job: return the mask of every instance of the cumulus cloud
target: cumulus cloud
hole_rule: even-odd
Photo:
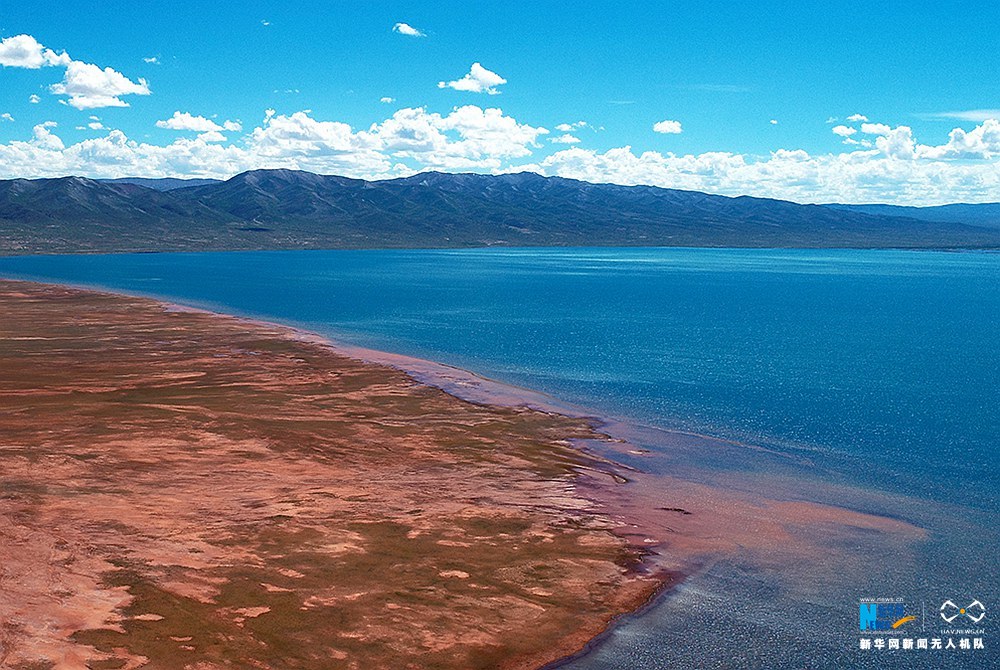
[[[576,144],[582,141],[578,138],[566,132],[565,134],[551,138],[548,140],[553,143],[568,144]]]
[[[175,111],[169,119],[156,121],[156,127],[164,129],[183,131],[191,131],[204,133],[211,132],[219,133],[223,131],[234,132],[242,130],[241,124],[234,121],[224,121],[221,125],[206,117],[193,115],[187,112]]]
[[[159,57],[155,56],[151,56],[149,57],[145,57],[142,59],[144,63],[151,64],[156,64],[156,65],[160,64]]]
[[[561,123],[555,126],[556,130],[566,133],[575,131],[589,126],[588,122],[584,121],[577,121],[570,123]]]
[[[900,160],[869,151],[814,156],[802,151],[776,151],[766,158],[756,159],[740,154],[717,152],[680,156],[655,152],[636,153],[626,146],[601,153],[576,147],[557,152],[528,168],[541,173],[598,182],[608,182],[630,185],[642,184],[703,191],[728,195],[749,195],[787,199],[800,202],[888,202],[923,205],[960,201],[994,201],[1000,185],[1000,170],[996,163],[961,164],[944,165],[939,161]]]
[[[866,147],[872,147],[873,145],[869,139],[857,139],[851,136],[858,134],[858,129],[844,125],[837,125],[832,128],[831,131],[842,138],[842,144]]]
[[[6,121],[7,122],[12,122],[14,121],[14,117],[9,113],[3,113],[1,114],[0,115],[0,122]]]
[[[921,146],[916,149],[922,158],[943,159],[989,159],[1000,157],[1000,122],[995,118],[985,120],[981,125],[968,132],[958,128],[953,129],[949,135],[949,140],[945,145],[937,146]]]
[[[942,145],[920,144],[909,126],[885,126],[852,142],[869,142],[872,146],[838,153],[813,154],[797,149],[778,149],[762,157],[725,151],[682,155],[620,147],[601,152],[574,146],[549,145],[556,151],[540,147],[549,130],[519,121],[501,111],[469,105],[440,114],[423,108],[405,108],[362,130],[338,121],[317,119],[306,110],[287,115],[268,110],[262,122],[234,143],[219,142],[209,129],[162,146],[133,140],[117,129],[67,146],[57,134],[53,121],[34,126],[30,138],[0,145],[0,178],[76,174],[95,177],[142,176],[226,177],[248,169],[281,167],[368,178],[398,177],[426,169],[503,172],[528,170],[590,181],[663,186],[731,195],[751,195],[807,202],[889,202],[924,205],[961,201],[995,201],[1000,193],[1000,121],[991,119],[970,130],[954,129]],[[198,125],[182,115],[178,125]]]
[[[289,168],[370,178],[403,176],[424,169],[497,171],[510,161],[530,156],[548,130],[522,123],[496,109],[484,109],[469,105],[441,115],[422,108],[401,109],[383,121],[359,130],[343,122],[318,120],[305,110],[284,116],[268,109],[262,122],[236,144],[219,143],[211,130],[202,132],[192,139],[179,139],[165,146],[136,142],[117,129],[104,136],[64,147],[47,124],[35,129],[33,140],[0,144],[0,179],[18,176],[42,177],[75,174],[94,177],[155,176],[227,177],[244,170],[260,168]],[[173,125],[208,127],[181,114],[166,120]]]
[[[33,104],[37,104],[40,103],[41,99],[37,94],[33,94],[29,96],[29,102]]]
[[[654,124],[653,127],[654,132],[665,134],[680,134],[682,131],[682,126],[680,122],[675,120],[664,120]]]
[[[875,140],[875,147],[887,157],[895,159],[909,160],[917,157],[917,147],[910,126],[900,126],[888,129],[885,133],[881,133]]]
[[[869,121],[868,117],[861,114],[856,113],[847,117],[846,121],[853,122],[865,122]]]
[[[887,135],[891,132],[892,128],[886,124],[878,123],[863,123],[861,126],[861,132],[865,134],[874,135]]]
[[[787,199],[800,202],[885,202],[916,205],[931,205],[952,202],[995,202],[1000,192],[1000,120],[990,119],[971,131],[953,129],[946,144],[935,146],[916,143],[911,127],[874,124],[874,141],[845,139],[851,143],[871,147],[844,153],[813,155],[801,150],[778,150],[763,158],[728,152],[712,152],[682,156],[651,151],[637,153],[627,146],[601,152],[575,147],[558,151],[536,163],[518,168],[532,170],[542,174],[629,185],[642,184],[697,190],[728,195],[750,195]]]
[[[393,25],[392,31],[405,36],[416,37],[425,37],[426,35],[424,32],[404,22],[398,22]]]
[[[109,107],[128,107],[129,103],[120,98],[126,95],[150,95],[151,92],[145,79],[134,82],[119,72],[109,67],[103,69],[96,65],[72,60],[67,66],[62,82],[53,85],[49,88],[54,94],[70,96],[66,103],[80,110]]]
[[[395,102],[395,98],[387,96],[385,96],[380,98],[380,102],[386,104],[390,104],[394,102]]]
[[[58,125],[55,121],[47,121],[33,126],[33,137],[30,144],[40,149],[57,152],[62,151],[65,147],[63,141],[50,130]]]
[[[146,80],[140,79],[136,82],[110,67],[102,68],[96,65],[71,59],[67,53],[54,51],[45,47],[30,35],[24,34],[0,40],[0,66],[34,69],[48,66],[65,68],[63,80],[50,86],[49,90],[54,94],[68,96],[66,103],[78,109],[89,109],[105,107],[126,107],[130,105],[120,98],[126,95],[150,95],[150,90]],[[32,96],[32,102],[36,101],[36,96]]]
[[[269,110],[262,125],[251,131],[250,139],[252,150],[257,156],[273,159],[306,160],[323,157],[331,164],[343,164],[354,163],[378,166],[385,162],[378,154],[378,143],[365,132],[357,133],[347,123],[316,120],[303,110],[289,115],[278,115]],[[347,158],[339,162],[338,158]]]
[[[772,125],[778,125],[778,121],[775,119],[770,119],[769,122]]]
[[[471,65],[470,71],[460,79],[448,82],[442,81],[438,83],[438,88],[450,88],[461,91],[480,93],[486,93],[490,95],[496,95],[501,92],[496,88],[508,82],[498,74],[483,67],[478,61]]]
[[[26,34],[22,34],[0,40],[0,66],[35,69],[47,66],[65,66],[69,64],[71,59],[65,52],[57,53],[51,49],[47,49],[32,36]]]
[[[428,112],[425,108],[410,108],[399,110],[389,119],[370,128],[368,133],[377,140],[381,149],[395,159],[409,159],[425,167],[445,169],[499,169],[505,159],[526,157],[531,154],[540,137],[549,133],[547,129],[520,123],[497,108],[483,109],[473,105],[454,108],[448,115]]]

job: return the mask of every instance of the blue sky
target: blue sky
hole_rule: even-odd
[[[495,172],[524,169],[579,178],[790,198],[799,201],[875,201],[917,203],[1000,200],[1000,88],[988,73],[1000,72],[996,35],[1000,10],[981,3],[810,3],[771,1],[715,3],[515,3],[177,2],[152,10],[149,2],[63,2],[57,6],[0,0],[0,177],[77,175],[224,176],[252,167],[291,167],[380,179],[430,169]]]

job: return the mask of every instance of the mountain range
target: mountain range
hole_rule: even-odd
[[[731,197],[657,187],[598,184],[529,173],[494,175],[425,172],[406,178],[370,181],[287,170],[255,170],[224,181],[133,178],[101,181],[78,177],[0,181],[0,254],[334,248],[530,246],[658,246],[1000,248],[1000,204],[917,208],[876,205],[809,205],[747,196]]]

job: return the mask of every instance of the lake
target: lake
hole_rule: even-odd
[[[773,473],[776,481],[809,482],[808,488],[777,491],[862,510],[891,514],[930,529],[916,564],[897,571],[879,560],[870,574],[840,583],[835,593],[816,593],[815,585],[791,584],[732,562],[722,562],[690,580],[645,613],[622,622],[591,654],[568,667],[829,667],[815,661],[816,644],[854,667],[874,661],[857,653],[857,604],[858,594],[897,595],[937,608],[946,593],[994,603],[999,489],[995,451],[1000,427],[1000,254],[910,251],[658,249],[526,249],[245,252],[2,258],[0,275],[73,283],[162,297],[185,304],[291,324],[352,344],[443,362],[504,382],[537,390],[606,418],[643,428],[642,446],[658,451],[657,430],[694,432],[763,448],[727,463],[689,453],[683,467],[710,473]],[[940,667],[942,656],[889,660],[901,667]],[[725,662],[714,666],[690,647],[694,635]],[[792,602],[798,613],[788,621],[774,619],[774,608]],[[648,469],[674,467],[674,459],[644,461]],[[860,492],[849,500],[839,499],[845,489]]]

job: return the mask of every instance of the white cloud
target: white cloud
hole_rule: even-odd
[[[426,35],[424,32],[406,23],[398,22],[393,25],[392,31],[405,36],[416,37],[425,37]]]
[[[876,138],[875,147],[889,158],[908,160],[917,157],[916,151],[917,147],[910,127],[904,126],[900,126],[890,129]]]
[[[991,159],[1000,157],[1000,122],[995,118],[985,120],[980,126],[968,132],[958,128],[953,129],[949,135],[949,140],[947,144],[934,147],[921,146],[916,149],[921,157],[936,159]]]
[[[175,111],[169,119],[157,121],[155,125],[159,128],[181,131],[190,131],[206,133],[236,132],[242,130],[241,124],[234,121],[224,121],[221,125],[210,119],[202,116],[196,116],[186,112]]]
[[[861,132],[866,134],[875,135],[888,135],[892,130],[890,126],[880,123],[863,123],[861,126]]]
[[[846,138],[852,136],[858,132],[856,128],[850,127],[843,125],[837,125],[831,129],[833,133],[842,137]]]
[[[53,121],[47,121],[33,126],[33,138],[30,142],[31,145],[43,150],[54,151],[58,152],[63,150],[65,146],[61,139],[49,130],[56,127],[57,123]]]
[[[549,139],[549,142],[563,144],[576,144],[581,142],[580,139],[570,134],[567,133],[562,135],[554,137]]]
[[[137,83],[111,68],[102,69],[96,65],[74,60],[65,52],[58,53],[41,45],[35,38],[29,35],[20,35],[0,40],[0,66],[36,69],[46,66],[66,68],[62,82],[49,86],[50,91],[55,94],[68,96],[66,103],[78,109],[88,109],[104,107],[127,107],[128,103],[120,98],[125,95],[149,95],[150,91],[147,82],[140,78]],[[31,102],[38,102],[37,96],[32,96]]]
[[[37,104],[40,103],[41,99],[37,94],[33,94],[29,96],[29,102],[33,104]]]
[[[1000,109],[972,109],[974,110],[951,111],[917,115],[922,118],[937,119],[955,119],[980,123],[992,119],[1000,119]]]
[[[484,109],[469,105],[441,115],[422,108],[400,109],[387,119],[364,130],[355,130],[343,122],[317,120],[304,111],[282,116],[268,109],[263,122],[235,144],[224,143],[207,131],[192,139],[179,139],[165,146],[133,141],[116,129],[107,135],[60,148],[61,141],[45,126],[36,130],[34,140],[0,144],[0,177],[78,175],[97,177],[138,176],[197,176],[223,178],[251,168],[289,168],[370,178],[403,176],[421,169],[463,170],[501,170],[509,161],[530,156],[548,130],[519,122],[498,109]]]
[[[958,201],[979,202],[1000,200],[1000,121],[991,119],[968,131],[954,129],[944,145],[919,144],[909,126],[888,127],[857,141],[857,150],[814,155],[797,149],[779,149],[761,157],[724,151],[682,155],[652,151],[640,152],[626,146],[600,152],[575,146],[541,150],[540,142],[549,131],[519,121],[497,109],[484,109],[470,105],[441,114],[418,108],[403,109],[363,130],[344,123],[317,119],[305,111],[282,116],[269,109],[260,125],[232,144],[218,140],[210,130],[163,145],[137,142],[118,130],[66,146],[56,134],[53,121],[37,125],[28,139],[0,144],[0,178],[76,174],[95,177],[144,176],[226,177],[248,169],[282,167],[368,178],[398,177],[425,169],[503,172],[531,170],[544,174],[623,184],[647,184],[725,194],[773,197],[805,202],[893,202],[901,204],[939,204]],[[860,142],[873,144],[860,150]]]
[[[540,136],[549,133],[547,129],[520,123],[497,108],[483,109],[473,105],[456,108],[446,116],[428,112],[423,108],[410,108],[398,110],[391,118],[372,126],[368,133],[378,141],[382,150],[396,159],[410,159],[426,167],[446,169],[499,169],[504,159],[518,158],[530,155]]]
[[[144,63],[151,64],[160,64],[159,56],[151,56],[149,57],[145,57],[142,59]]]
[[[772,125],[778,125],[778,121],[775,119],[770,119],[769,123]]]
[[[211,143],[220,142],[225,142],[228,138],[220,132],[216,131],[207,131],[198,135],[198,139],[202,141]]]
[[[865,122],[869,121],[868,117],[861,114],[856,113],[847,117],[846,120],[850,122]]]
[[[871,140],[866,138],[858,139],[851,137],[845,137],[842,143],[846,145],[857,146],[868,148],[872,148],[874,145]]]
[[[261,26],[268,27],[272,25],[270,21],[263,18],[260,22]]]
[[[584,121],[577,121],[570,123],[561,123],[555,126],[556,130],[566,133],[575,131],[589,126],[588,122]]]
[[[679,121],[671,120],[664,120],[654,124],[653,127],[654,132],[665,134],[680,134],[682,131],[682,126]]]
[[[750,195],[788,199],[800,202],[887,202],[900,204],[931,205],[952,202],[994,202],[1000,197],[1000,121],[990,119],[970,132],[953,129],[946,144],[938,146],[918,145],[909,126],[888,127],[877,123],[875,142],[845,138],[845,142],[874,148],[815,156],[800,150],[778,150],[763,158],[721,151],[682,156],[649,151],[637,154],[629,146],[613,149],[602,153],[575,147],[559,151],[534,164],[518,168],[601,183],[646,184],[732,195]]]
[[[9,113],[3,113],[1,114],[0,115],[0,121],[13,122],[14,122],[14,117]]]
[[[495,87],[508,83],[505,79],[498,74],[483,67],[478,61],[471,65],[470,71],[460,79],[448,82],[442,81],[438,83],[438,88],[450,88],[461,91],[490,94],[495,95],[501,92]]]
[[[642,184],[703,191],[728,195],[749,195],[788,199],[801,202],[896,202],[902,204],[936,204],[959,201],[993,201],[1000,190],[1000,167],[995,162],[969,165],[945,165],[937,161],[901,160],[870,151],[813,156],[801,151],[775,151],[768,157],[756,160],[744,155],[722,152],[680,156],[655,152],[634,153],[629,146],[600,153],[575,147],[557,152],[528,168],[542,173],[599,182],[610,182],[629,185]]]
[[[22,34],[0,40],[0,66],[32,69],[36,69],[46,66],[65,66],[69,64],[71,58],[64,52],[58,53],[44,47],[33,36]]]
[[[830,115],[825,122],[827,124],[831,124],[835,123],[839,120],[837,117],[831,116]]]
[[[63,81],[51,86],[50,90],[55,94],[69,96],[68,104],[78,109],[90,109],[108,107],[128,107],[130,104],[120,98],[126,95],[149,95],[151,92],[145,79],[134,82],[122,74],[109,67],[102,69],[98,66],[80,61],[71,61],[66,68]]]
[[[92,121],[87,124],[87,128],[94,130],[101,130],[106,129],[100,121]]]
[[[380,98],[380,102],[386,104],[390,104],[394,102],[395,102],[395,98],[391,97],[385,96]]]
[[[269,109],[264,124],[252,130],[251,137],[256,147],[263,155],[276,156],[305,156],[322,153],[350,153],[375,148],[375,144],[363,134],[355,133],[348,124],[334,121],[320,121],[313,118],[304,110],[290,115],[278,115]]]

